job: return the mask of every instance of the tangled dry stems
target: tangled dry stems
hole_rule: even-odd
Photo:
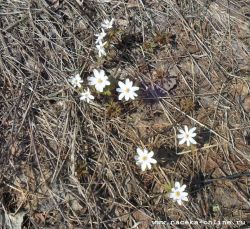
[[[94,1],[15,1],[0,1],[0,46],[1,126],[0,181],[1,211],[11,213],[26,210],[23,228],[130,228],[136,225],[140,228],[151,228],[153,220],[209,220],[220,219],[249,221],[250,208],[249,195],[249,169],[250,153],[249,113],[243,103],[249,92],[249,8],[246,1],[205,1],[201,0],[183,1],[113,1],[107,4],[98,4]],[[79,71],[85,82],[93,68],[103,67],[108,74],[117,80],[128,76],[141,87],[140,96],[134,102],[124,103],[117,100],[117,95],[103,96],[96,94],[97,102],[91,106],[79,102],[79,98],[66,79]],[[112,16],[116,19],[116,29],[109,34],[110,44],[108,58],[99,60],[95,51],[94,35],[103,19]],[[166,196],[165,189],[173,180],[183,180],[189,187],[190,203],[184,207],[175,206]],[[134,162],[136,146],[146,147],[155,151],[159,166],[143,174]],[[199,135],[197,148],[181,148],[175,139],[177,128],[186,125],[197,127]]]

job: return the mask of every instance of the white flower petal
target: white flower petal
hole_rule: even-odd
[[[124,93],[125,97],[125,99],[127,102],[130,98],[130,95]]]
[[[186,142],[186,138],[182,138],[179,142],[179,145],[181,145],[185,143]]]
[[[194,133],[189,134],[190,137],[194,137],[198,134]]]
[[[182,192],[185,190],[186,186],[187,185],[182,185],[179,190]]]
[[[131,96],[133,97],[137,97],[139,95],[134,92],[130,93],[133,94]]]
[[[104,20],[102,24],[101,22],[101,26],[106,29],[108,29],[112,28],[114,20],[114,19],[113,17],[110,21],[107,19]]]
[[[147,166],[144,162],[142,165],[141,163],[141,170],[144,171],[145,171]]]
[[[128,87],[128,85],[131,81],[127,78],[125,81],[125,83]],[[130,88],[132,86],[131,84]]]
[[[109,77],[105,76],[105,71],[104,70],[100,70],[99,74],[100,78],[104,78],[104,80],[107,80],[108,78]]]
[[[97,79],[94,77],[89,77],[87,78],[89,82],[90,80],[90,82],[95,84]]]
[[[148,153],[148,155],[150,158],[153,157],[154,153],[155,152],[151,151]]]
[[[158,162],[154,159],[152,157],[150,160],[150,163],[155,164]]]
[[[118,98],[120,100],[122,100],[124,97],[125,96],[124,93],[121,93]]]
[[[178,189],[180,188],[180,183],[179,182],[175,182],[175,188]]]
[[[134,100],[135,98],[132,94],[130,97],[131,100]]]
[[[133,91],[135,91],[140,90],[138,89],[140,88],[135,86],[130,89]]]
[[[184,133],[180,134],[179,135],[178,133],[177,138],[184,138],[186,134]]]
[[[141,162],[140,161],[136,161],[136,165],[141,166]]]
[[[99,73],[97,69],[93,69],[94,76],[96,77],[99,76]],[[93,78],[94,78],[94,77],[90,77]]]
[[[95,34],[96,37],[97,35],[96,43],[102,43],[102,40],[106,35],[105,31],[102,29],[102,32],[98,34]]]
[[[189,195],[188,194],[187,192],[182,192],[181,194],[181,198],[183,198]]]
[[[175,193],[171,192],[169,195],[169,197],[175,199]]]
[[[194,128],[189,129],[189,133],[191,134],[192,133],[196,130],[196,127],[192,127]]]
[[[186,196],[182,198],[182,200],[187,201],[188,201],[188,198]]]
[[[122,89],[126,86],[123,82],[119,81],[118,84],[120,88],[121,89]]]
[[[172,192],[176,192],[176,189],[174,188],[171,189]]]
[[[179,205],[182,205],[182,200],[178,199],[177,202]]]
[[[185,131],[183,129],[179,129],[179,131],[181,134],[185,134]]]
[[[197,143],[193,138],[189,138],[189,141],[193,144],[197,144]]]
[[[144,154],[144,151],[140,148],[138,146],[137,151],[137,153],[140,155]]]
[[[143,152],[146,156],[148,154],[148,150],[147,149],[143,149]]]
[[[102,92],[103,92],[103,88],[104,89],[102,85],[100,84],[96,84],[95,87],[97,91]]]

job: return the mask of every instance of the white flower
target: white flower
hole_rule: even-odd
[[[126,78],[125,83],[124,83],[120,81],[119,80],[118,84],[120,88],[117,88],[116,91],[119,92],[120,92],[120,94],[118,98],[120,100],[122,100],[125,96],[125,100],[128,101],[130,99],[134,100],[136,96],[139,96],[134,92],[140,89],[138,88],[140,87],[137,87],[133,86],[133,82],[128,79],[127,80]]]
[[[188,197],[187,199],[188,194],[189,193],[185,192],[184,191],[186,187],[186,185],[182,185],[181,187],[179,182],[175,182],[175,187],[171,189],[171,194],[170,192],[169,197],[173,199],[173,201],[178,201],[176,202],[180,205],[182,205],[182,201],[188,201]]]
[[[137,148],[137,153],[139,154],[135,156],[136,164],[140,166],[141,166],[141,170],[144,171],[148,168],[149,169],[151,169],[151,163],[154,164],[158,163],[157,162],[156,160],[152,158],[154,154],[154,152],[152,151],[150,152],[149,153],[147,149],[141,150],[143,149]]]
[[[106,85],[110,85],[110,81],[109,83],[108,78],[105,74],[104,70],[101,70],[99,71],[95,69],[93,70],[94,76],[90,77],[88,77],[89,85],[94,85],[97,91],[102,92],[103,92],[103,90]]]
[[[106,34],[104,30],[102,28],[102,32],[94,35],[97,36],[97,39],[95,43],[102,43],[103,38],[107,35]]]
[[[102,24],[101,22],[101,26],[105,29],[109,29],[113,27],[114,18],[113,17],[110,21],[107,19],[104,20]]]
[[[68,80],[72,85],[74,88],[77,87],[79,87],[80,89],[81,85],[81,84],[83,81],[80,76],[79,74],[74,75],[76,76],[71,76],[69,80]]]
[[[86,101],[87,103],[91,102],[89,101],[94,99],[94,98],[93,94],[92,96],[90,91],[89,88],[88,88],[81,93],[80,94],[81,98],[80,96],[80,100]]]
[[[179,143],[180,145],[185,143],[186,142],[188,147],[189,146],[192,144],[196,144],[197,142],[192,138],[196,136],[196,133],[193,132],[196,130],[196,127],[194,127],[189,130],[187,126],[184,126],[184,131],[183,129],[179,129],[180,134],[176,135],[178,136],[176,137],[180,139]]]
[[[100,58],[102,55],[106,56],[106,54],[104,46],[105,46],[107,42],[102,43],[100,40],[99,42],[96,46],[97,50],[98,48],[98,54]]]

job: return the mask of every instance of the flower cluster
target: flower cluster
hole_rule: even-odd
[[[96,49],[97,47],[99,57],[106,56],[105,45],[107,44],[106,40],[104,43],[103,40],[104,39],[106,35],[106,31],[105,33],[104,29],[111,29],[113,27],[114,19],[113,17],[111,20],[105,19],[101,25],[102,29],[101,33],[95,34],[95,35],[97,38],[95,42],[96,44]]]
[[[93,75],[87,78],[88,82],[88,85],[93,86],[94,86],[97,92],[103,92],[106,86],[112,85],[109,79],[104,70],[100,69],[102,70],[93,69]],[[120,100],[125,99],[125,101],[128,101],[129,99],[134,100],[137,95],[136,92],[140,88],[132,85],[134,83],[127,78],[124,82],[120,81],[118,82],[119,88],[116,88],[116,91],[121,94],[119,94],[118,99]],[[113,27],[114,19],[113,17],[111,20],[105,19],[101,24],[101,32],[94,35],[97,37],[95,42],[96,44],[96,48],[98,49],[98,53],[99,57],[104,56],[106,55],[105,46],[107,42],[106,40],[104,43],[103,39],[105,38],[106,34],[105,30],[111,29]],[[91,93],[89,88],[86,88],[85,90],[80,93],[80,100],[90,103],[90,101],[94,99],[94,97]],[[77,88],[81,88],[81,83],[83,83],[83,81],[80,76],[80,74],[76,74],[75,76],[70,77],[69,81],[74,88],[79,87]]]
[[[141,170],[144,171],[148,169],[150,170],[152,167],[151,163],[152,164],[156,164],[158,162],[153,158],[152,157],[154,156],[154,152],[152,151],[149,152],[147,149],[142,149],[138,147],[137,150],[137,155],[135,156],[136,164],[141,167]],[[188,193],[186,192],[184,192],[186,185],[182,185],[182,187],[179,182],[175,182],[175,186],[172,188],[170,193],[169,194],[169,198],[173,199],[174,203],[175,201],[180,205],[182,205],[182,201],[188,201],[188,197],[187,199]]]
[[[109,78],[103,69],[93,69],[93,74],[87,78],[88,82],[88,85],[94,87],[97,92],[104,92],[105,87],[111,85]],[[133,83],[130,79],[126,78],[123,82],[118,80],[118,86],[115,91],[119,93],[118,100],[133,100],[139,95],[135,92],[139,90],[139,87],[133,85]],[[140,167],[143,172],[152,168],[152,164],[157,164],[157,160],[153,158],[154,155],[154,151],[148,151],[146,148],[142,149],[138,147],[137,150],[137,155],[133,158],[136,160],[136,164]],[[94,35],[97,37],[95,42],[99,57],[106,56],[105,46],[108,42],[103,40],[107,35],[105,31],[113,27],[114,19],[112,18],[111,20],[105,19],[101,25],[101,32]],[[183,201],[188,201],[188,193],[184,191],[187,185],[182,185],[176,181],[174,186],[169,194],[169,198],[181,205]],[[189,129],[185,124],[184,129],[179,129],[179,133],[177,136],[180,145],[186,143],[188,147],[192,144],[196,144],[198,143],[194,140],[196,127],[191,128]],[[91,93],[90,89],[88,87],[80,92],[80,100],[89,103],[95,98]],[[82,89],[82,85],[83,81],[80,76],[80,74],[76,74],[75,76],[71,76],[68,80],[73,87]]]
[[[146,149],[137,148],[137,155],[135,156],[136,164],[141,167],[141,170],[144,171],[148,169],[150,170],[152,167],[151,163],[152,164],[156,164],[157,162],[153,157],[155,152],[151,151],[150,152]],[[176,201],[179,205],[182,205],[182,201],[188,201],[188,197],[187,199],[188,193],[184,192],[186,185],[181,186],[179,182],[175,182],[175,186],[171,189],[171,191],[168,197],[174,200],[172,201]],[[179,129],[180,134],[176,135],[178,136],[176,137],[180,139],[179,143],[180,145],[185,143],[186,142],[188,147],[192,144],[197,144],[197,142],[193,139],[196,135],[195,131],[197,127],[194,127],[190,129],[186,126],[184,126],[184,131],[183,129]],[[120,85],[120,87],[124,89],[125,85]],[[134,91],[132,90],[131,94]]]
[[[88,85],[94,86],[97,92],[103,92],[105,87],[111,84],[107,76],[106,75],[104,70],[97,71],[99,70],[95,69],[93,71],[93,75],[87,78],[88,80]],[[125,82],[119,81],[118,83],[119,87],[115,90],[120,93],[118,97],[119,100],[122,100],[124,98],[127,102],[129,99],[134,100],[136,96],[139,96],[134,92],[140,89],[138,88],[140,87],[133,86],[133,82],[131,81],[127,78]],[[75,87],[77,87],[81,88],[81,84],[83,81],[78,73],[77,75],[70,77],[69,81],[75,89]],[[94,99],[94,96],[92,96],[90,91],[88,87],[87,89],[84,90],[84,92],[80,93],[81,95],[80,99],[89,103],[90,101]]]
[[[152,156],[154,155],[153,151],[149,152],[149,154],[147,149],[142,150],[139,148],[137,148],[137,152],[138,154],[135,158],[136,162],[137,160],[136,164],[141,166],[142,171],[144,171],[148,168],[149,169],[151,169],[151,167],[150,163],[156,164],[158,162],[154,159],[152,159]],[[190,146],[192,144],[197,144],[197,142],[192,138],[196,136],[196,133],[193,132],[196,130],[196,127],[194,127],[190,129],[189,130],[187,126],[184,126],[184,130],[179,128],[180,134],[177,135],[177,138],[180,138],[179,144],[187,143],[187,146]],[[133,90],[135,89],[131,89],[132,88],[136,88],[138,87],[133,87],[130,84],[131,88],[130,87],[130,95],[128,91],[126,95],[124,95],[126,100],[126,96],[132,96],[133,94]],[[118,91],[124,90],[125,85],[121,85],[119,89],[121,89]],[[126,83],[127,86],[129,83],[129,79]],[[123,97],[122,92],[121,92],[120,96]]]
[[[68,81],[69,81],[69,82],[74,88],[79,87],[77,88],[82,88],[81,83],[82,85],[83,81],[80,76],[80,74],[76,74],[75,76],[71,76]],[[85,101],[88,103],[90,103],[90,101],[94,99],[94,97],[91,93],[89,88],[87,88],[81,92],[80,93],[80,100]]]

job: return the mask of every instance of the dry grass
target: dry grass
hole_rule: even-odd
[[[249,55],[250,33],[249,24],[250,8],[247,0],[212,1],[208,0],[129,0],[113,1],[103,4],[88,0],[84,1],[72,0],[56,1],[0,0],[0,139],[1,143],[0,162],[0,215],[26,211],[22,228],[170,228],[166,225],[153,225],[152,220],[230,220],[234,222],[241,220],[250,226],[250,192],[249,188],[250,144],[249,97],[250,62]],[[95,104],[89,106],[79,101],[79,96],[68,83],[68,77],[79,71],[84,81],[91,73],[93,68],[102,68],[116,80],[129,76],[141,88],[139,98],[132,102],[119,102],[116,94],[105,96],[96,94]],[[110,35],[109,55],[103,60],[97,60],[94,39],[102,20],[113,16],[116,20],[116,30]],[[166,188],[175,180],[183,181],[188,187],[190,202],[184,206],[178,206],[166,197]],[[135,151],[138,146],[153,150],[158,161],[153,170],[142,173],[134,162]],[[179,146],[176,137],[177,128],[184,125],[196,126],[198,134],[197,140],[199,144],[191,149]],[[236,228],[240,225],[220,226],[199,224],[190,226],[171,225],[172,228]]]

